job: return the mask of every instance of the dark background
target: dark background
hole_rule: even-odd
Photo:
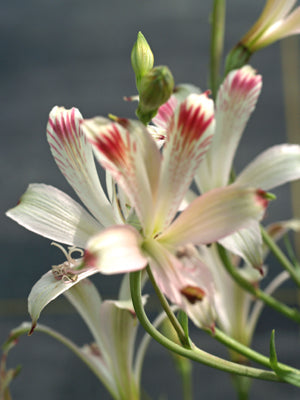
[[[172,70],[176,83],[190,82],[207,90],[209,54],[209,15],[213,1],[187,0],[84,0],[9,0],[0,2],[0,29],[1,51],[0,58],[1,148],[1,220],[0,341],[4,341],[11,329],[26,319],[26,298],[34,282],[54,264],[58,263],[62,256],[56,248],[50,246],[50,241],[25,230],[4,216],[5,211],[15,205],[29,183],[41,182],[53,185],[73,196],[73,192],[59,171],[50,153],[46,139],[45,130],[49,111],[54,105],[77,106],[85,117],[111,113],[122,116],[134,116],[134,106],[121,100],[123,96],[137,93],[130,63],[130,52],[138,31],[142,31],[150,44],[155,56],[155,65],[166,64]],[[109,399],[108,395],[93,375],[63,346],[40,334],[36,334],[29,338],[25,337],[11,354],[9,365],[23,364],[23,370],[12,387],[13,399],[74,400],[85,397],[91,399]],[[255,55],[250,63],[263,75],[263,91],[256,110],[249,123],[240,146],[236,164],[237,171],[268,146],[286,141],[282,87],[280,47],[276,44]],[[270,330],[276,328],[280,359],[299,367],[299,331],[293,324],[269,310],[264,312],[258,326],[254,347],[267,354]],[[181,399],[179,381],[166,351],[156,344],[152,344],[145,360],[143,384],[155,400],[161,392],[168,393],[168,399]],[[229,50],[254,22],[264,5],[264,1],[228,0],[227,5],[227,26],[225,50]],[[90,341],[90,336],[80,319],[64,301],[60,299],[47,308],[40,321],[49,325],[81,344]],[[195,366],[194,378],[195,398],[235,398],[228,374],[200,366]],[[255,381],[252,390],[252,399],[265,399],[266,395],[274,399],[299,399],[299,390],[287,385]],[[268,218],[279,220],[291,216],[288,188],[275,190],[278,198],[271,206]],[[116,297],[119,278],[97,276],[94,280],[99,286],[104,298]],[[201,333],[195,331],[193,338],[203,348],[217,353],[221,347]],[[269,266],[271,277],[277,267],[271,259]]]

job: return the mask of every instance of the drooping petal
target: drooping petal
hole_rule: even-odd
[[[152,225],[152,211],[157,189],[157,184],[161,161],[161,156],[157,147],[147,130],[143,125],[137,122],[126,120],[119,120],[119,124],[99,117],[89,120],[85,120],[82,125],[85,133],[92,144],[99,162],[110,172],[113,177],[126,193],[135,209],[144,229],[146,229]]]
[[[212,144],[203,163],[201,164],[197,174],[197,182],[202,193],[213,188],[226,186],[228,183],[234,157],[238,145],[246,124],[255,106],[262,87],[262,79],[260,75],[256,75],[255,71],[249,66],[244,66],[243,68],[230,72],[225,79],[219,90],[217,95],[215,116],[216,120],[216,126]]]
[[[79,111],[74,108],[67,110],[62,107],[55,106],[50,113],[47,128],[47,138],[54,158],[61,171],[82,201],[94,216],[105,226],[115,223],[112,209],[106,196],[100,184],[93,157],[92,148],[82,131],[80,124],[83,119]]]
[[[61,270],[61,276],[55,275],[54,270],[50,270],[39,279],[32,288],[28,298],[28,310],[32,320],[32,327],[31,331],[33,331],[41,312],[45,307],[48,304],[53,300],[66,291],[70,289],[79,282],[89,276],[98,272],[96,268],[87,269],[79,273],[79,272],[73,269],[77,264],[78,266],[81,260],[72,260],[74,261],[73,265],[67,264],[63,264],[59,266]]]
[[[147,264],[148,260],[141,250],[142,238],[136,229],[128,225],[119,225],[106,229],[105,230],[91,238],[87,244],[87,250],[84,258],[87,264],[97,268],[101,272],[105,274],[111,274],[128,272],[143,269]]]
[[[181,104],[169,123],[167,131],[167,141],[163,150],[163,161],[157,197],[157,207],[155,211],[155,231],[160,232],[163,228],[169,224],[174,217],[184,196],[190,185],[200,163],[207,150],[212,138],[214,124],[213,101],[207,97],[207,93],[199,95],[193,94],[188,96]]]
[[[262,271],[263,259],[263,246],[261,234],[260,229],[258,222],[254,221],[249,227],[239,230],[231,235],[227,236],[219,241],[221,245],[235,254],[241,257],[248,263],[258,270]]]
[[[27,229],[40,235],[61,243],[78,246],[84,248],[87,241],[91,236],[103,229],[103,226],[99,223],[79,204],[66,194],[59,190],[51,186],[42,184],[31,184],[21,198],[17,206],[7,211],[6,215],[14,220]]]
[[[227,187],[215,189],[204,194],[192,202],[179,216],[157,239],[167,245],[179,246],[187,243],[200,244],[205,244],[215,242],[228,235],[240,229],[248,226],[253,222],[262,218],[268,202],[263,191],[231,185]]]
[[[236,181],[237,184],[242,185],[256,186],[266,190],[272,189],[283,184],[300,178],[300,145],[283,144],[274,146],[268,149],[255,158],[239,175]]]
[[[150,263],[151,269],[157,284],[162,292],[166,295],[171,302],[177,305],[186,312],[195,324],[200,327],[213,328],[215,319],[214,306],[214,302],[215,290],[211,273],[199,258],[196,249],[192,246],[186,246],[177,249],[175,256],[159,243],[153,240],[147,243],[147,250],[151,256]]]

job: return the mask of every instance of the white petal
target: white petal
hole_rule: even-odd
[[[262,82],[260,75],[256,75],[254,70],[249,66],[244,66],[243,68],[230,72],[221,86],[217,95],[215,119],[216,117],[216,126],[212,144],[208,152],[204,161],[200,166],[197,176],[197,182],[202,192],[218,187],[226,186],[228,183],[234,157],[238,145],[246,124],[255,107],[259,95],[261,90]]]
[[[146,128],[141,124],[134,121],[124,120],[117,120],[121,123],[113,123],[109,120],[99,117],[89,120],[85,120],[83,124],[83,129],[94,148],[96,156],[101,164],[108,170],[130,199],[132,205],[135,209],[144,229],[151,230],[153,219],[152,211],[157,189],[157,184],[161,161],[161,156],[157,147]]]
[[[79,111],[74,108],[67,110],[62,107],[55,106],[50,113],[47,128],[47,138],[54,158],[61,171],[82,201],[94,216],[105,226],[113,224],[115,222],[111,207],[103,190],[100,184],[94,161],[92,150],[92,146],[88,143],[86,138],[82,131],[81,124],[83,118]]]
[[[128,308],[126,302],[108,300],[103,302],[99,311],[101,324],[102,325],[101,334],[103,338],[103,342],[105,347],[109,353],[110,357],[111,371],[117,384],[118,390],[118,394],[117,398],[124,399],[134,399],[139,398],[138,394],[139,390],[139,383],[136,382],[132,363],[133,359],[135,338],[138,325],[136,317],[134,313],[132,313],[132,309]]]
[[[148,260],[141,250],[142,238],[136,229],[128,225],[119,225],[104,230],[90,239],[87,245],[87,250],[85,256],[85,262],[90,265],[99,269],[99,271],[105,274],[111,274],[128,272],[143,269],[147,264]]]
[[[102,230],[103,226],[94,219],[85,209],[66,194],[51,186],[42,184],[31,184],[21,198],[17,206],[7,211],[6,215],[14,220],[27,229],[40,235],[61,243],[83,247],[91,236]]]
[[[189,243],[198,244],[205,244],[214,242],[240,229],[248,226],[253,222],[262,218],[267,204],[264,193],[253,189],[243,188],[234,185],[226,187],[212,190],[199,197],[191,203],[167,229],[158,238],[159,241],[169,245],[181,245]]]
[[[214,121],[213,106],[213,101],[207,97],[207,94],[196,95],[192,94],[187,97],[185,101],[181,104],[168,125],[167,136],[167,141],[163,149],[163,161],[157,196],[157,207],[155,211],[155,232],[159,232],[172,221],[179,207],[181,202],[190,185],[202,159],[206,152],[211,141],[213,130]]]
[[[32,319],[32,331],[33,331],[41,312],[45,307],[48,304],[53,300],[76,284],[81,280],[89,276],[98,272],[97,269],[89,269],[77,274],[75,270],[72,274],[72,268],[70,265],[66,274],[61,276],[60,279],[55,278],[53,270],[49,271],[40,278],[35,284],[32,288],[28,298],[28,310],[30,315]],[[76,265],[74,263],[73,267]],[[79,259],[77,263],[78,265]]]
[[[258,187],[264,190],[272,189],[283,184],[300,178],[300,145],[295,145],[283,144],[281,145],[273,146],[262,153],[253,160],[242,172],[238,177],[236,181],[237,184],[241,184]]]
[[[261,270],[263,263],[263,259],[262,255],[263,251],[263,246],[261,234],[259,225],[257,222],[253,222],[250,227],[238,231],[231,235],[224,238],[219,241],[224,247],[232,252],[237,255],[241,257],[248,263],[252,265],[255,269]]]

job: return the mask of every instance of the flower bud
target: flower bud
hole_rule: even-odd
[[[137,89],[139,90],[140,82],[141,78],[148,72],[152,69],[154,62],[154,57],[150,47],[148,43],[143,34],[139,31],[137,38],[137,40],[134,45],[131,54],[131,62],[136,78]]]
[[[143,76],[140,82],[139,97],[139,105],[137,111],[137,115],[143,123],[147,123],[155,116],[157,112],[159,107],[167,101],[173,92],[174,86],[174,80],[171,72],[168,67],[164,66],[157,66],[149,71],[148,73]]]

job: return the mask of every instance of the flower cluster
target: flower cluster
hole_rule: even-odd
[[[118,400],[139,399],[141,366],[149,336],[145,337],[135,351],[135,338],[138,318],[150,334],[174,352],[218,368],[243,375],[257,377],[259,373],[223,360],[215,362],[200,352],[190,340],[185,316],[197,326],[218,338],[221,332],[231,338],[231,360],[241,362],[243,357],[252,358],[273,370],[267,378],[288,380],[274,357],[267,361],[249,349],[257,320],[263,305],[252,296],[280,308],[269,295],[290,275],[299,283],[296,272],[287,265],[290,273],[282,272],[263,292],[259,288],[266,271],[264,261],[269,250],[263,242],[263,236],[274,243],[289,229],[299,230],[299,221],[290,221],[262,230],[260,224],[270,200],[275,198],[268,191],[286,183],[300,178],[300,145],[277,144],[256,157],[243,171],[233,176],[233,162],[245,127],[256,106],[262,87],[262,77],[249,65],[241,65],[228,71],[213,100],[209,91],[203,92],[191,85],[174,86],[173,76],[166,66],[153,67],[154,57],[144,36],[140,32],[131,56],[138,92],[137,120],[117,117],[106,118],[101,116],[85,119],[76,107],[69,110],[56,106],[51,110],[47,127],[47,139],[56,164],[85,207],[58,189],[44,184],[31,184],[15,207],[6,212],[7,216],[33,232],[70,247],[68,252],[58,243],[66,258],[65,262],[54,266],[38,280],[30,292],[28,305],[33,324],[25,324],[14,331],[7,345],[25,331],[32,334],[35,329],[50,334],[68,345],[100,379],[113,397]],[[251,53],[282,37],[299,32],[299,8],[287,16],[295,3],[269,0],[259,20],[241,42]],[[65,295],[85,321],[96,343],[80,348],[52,330],[37,323],[40,314],[46,305],[61,294]],[[134,282],[137,271],[150,279],[165,310],[152,326],[142,312],[147,297],[139,297]],[[103,274],[126,274],[117,300],[103,300],[89,277],[99,272]],[[168,317],[178,336],[178,344],[164,338],[154,328]],[[101,185],[94,156],[106,175],[106,186]],[[299,315],[280,305],[281,311],[300,322]],[[289,369],[295,383],[300,373]],[[130,291],[128,272],[132,278]],[[178,318],[173,310],[180,310]],[[78,251],[78,258],[72,257]]]

